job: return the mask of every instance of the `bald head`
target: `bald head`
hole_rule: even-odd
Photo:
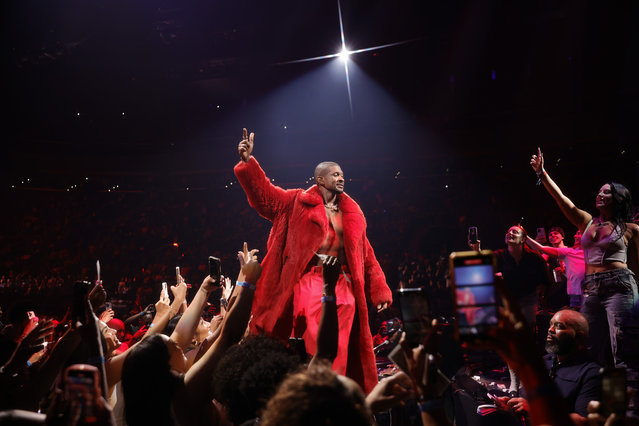
[[[557,312],[554,317],[557,318],[561,318],[567,325],[571,327],[577,332],[582,332],[586,338],[589,336],[589,325],[587,320],[584,315],[577,311],[569,309],[565,309]]]
[[[315,182],[325,196],[332,194],[329,198],[337,195],[343,193],[344,189],[344,176],[340,166],[334,162],[322,162],[315,167]]]
[[[559,311],[551,318],[546,339],[545,350],[550,354],[557,354],[559,360],[587,350],[589,327],[586,318],[578,312],[568,309]]]
[[[314,178],[317,180],[318,177],[326,175],[329,171],[332,166],[336,166],[339,167],[339,164],[334,162],[329,161],[325,161],[318,164],[315,169],[314,174]]]

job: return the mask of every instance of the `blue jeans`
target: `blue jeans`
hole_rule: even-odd
[[[581,307],[583,298],[583,296],[579,294],[579,295],[568,294],[570,302],[569,305],[572,308],[577,308]]]
[[[591,351],[602,366],[610,365],[626,368],[628,385],[635,389],[639,389],[639,322],[638,289],[634,274],[628,268],[621,268],[608,271],[586,275],[582,284],[584,297],[581,312],[587,318],[590,328]]]

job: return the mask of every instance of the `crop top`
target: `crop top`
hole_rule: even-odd
[[[590,239],[587,232],[593,221],[592,218],[583,233],[581,240],[581,244],[584,251],[584,257],[587,264],[597,265],[601,265],[607,262],[618,262],[627,263],[627,245],[625,241],[621,225],[617,224],[611,233],[597,241]]]

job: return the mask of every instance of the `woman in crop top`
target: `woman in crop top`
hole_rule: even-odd
[[[591,349],[601,365],[608,366],[625,367],[627,371],[627,384],[636,391],[629,407],[629,414],[639,417],[639,320],[638,291],[635,275],[629,268],[629,263],[634,269],[639,263],[639,226],[631,222],[632,212],[631,194],[623,185],[612,182],[606,183],[600,188],[594,204],[599,214],[595,217],[583,210],[576,207],[570,199],[566,197],[544,169],[543,155],[539,147],[537,154],[532,156],[530,163],[540,181],[555,200],[567,219],[582,231],[582,245],[584,252],[586,273],[582,286],[584,293],[584,300],[581,311],[587,319],[590,327]]]

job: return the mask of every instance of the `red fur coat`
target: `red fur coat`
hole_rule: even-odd
[[[261,215],[273,223],[267,246],[267,253],[262,262],[263,272],[258,282],[253,307],[252,332],[268,334],[285,341],[290,337],[293,323],[293,289],[316,251],[320,248],[328,229],[328,221],[320,191],[316,185],[305,191],[301,189],[285,190],[272,184],[255,158],[251,157],[247,163],[241,162],[236,165],[234,171],[247,196],[250,205]],[[342,213],[344,248],[353,283],[353,290],[357,309],[349,341],[348,362],[346,374],[358,382],[367,394],[378,383],[373,345],[368,323],[367,299],[374,305],[392,301],[392,295],[372,248],[366,236],[366,220],[358,204],[346,194],[340,194],[339,207]]]

